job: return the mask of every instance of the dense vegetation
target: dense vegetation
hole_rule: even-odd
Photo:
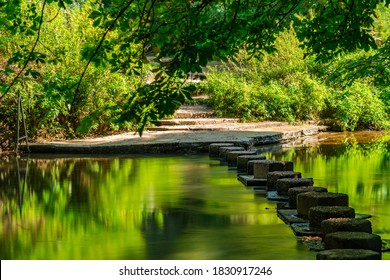
[[[371,73],[366,64],[361,70],[351,69],[353,64],[362,62],[368,54],[364,51],[358,51],[351,54],[338,57],[330,62],[324,63],[316,60],[314,56],[305,57],[304,50],[299,47],[299,42],[294,30],[290,27],[278,36],[275,42],[276,51],[271,54],[265,54],[259,58],[248,58],[248,54],[244,51],[233,57],[226,63],[219,67],[209,69],[208,82],[202,85],[202,90],[210,94],[211,98],[211,104],[220,116],[240,117],[244,120],[280,120],[294,122],[313,120],[323,120],[335,130],[345,130],[370,129],[377,130],[389,128],[390,94],[388,66],[384,67],[384,73]],[[375,65],[379,70],[382,66]],[[350,77],[353,73],[357,77]]]
[[[212,97],[212,103],[221,115],[234,115],[246,120],[275,119],[293,121],[323,118],[333,118],[340,129],[352,130],[361,128],[380,129],[386,127],[390,110],[389,77],[389,4],[384,1],[351,0],[313,1],[280,1],[276,0],[248,1],[116,0],[14,0],[10,1],[0,0],[0,138],[9,138],[15,124],[17,94],[21,93],[26,114],[29,134],[34,137],[77,137],[90,133],[104,134],[117,130],[136,130],[141,134],[144,128],[173,113],[197,89],[184,80],[188,72],[199,72],[210,60],[221,59],[226,62],[227,68],[210,70],[200,90],[206,89]]]

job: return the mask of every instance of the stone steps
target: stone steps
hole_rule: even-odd
[[[189,125],[210,125],[219,124],[234,123],[238,123],[240,119],[234,118],[176,118],[172,119],[164,119],[159,122],[163,126],[169,126],[180,125],[184,126]]]
[[[211,110],[207,105],[201,104],[197,104],[193,105],[183,105],[175,112],[174,117],[174,118],[178,119],[195,118],[213,118],[217,117],[215,111]]]
[[[147,128],[150,131],[178,131],[182,130],[187,131],[222,131],[237,130],[260,129],[264,129],[272,127],[280,127],[289,125],[285,122],[269,122],[247,123],[241,123],[238,119],[230,118],[196,118],[194,119],[169,119],[160,121],[161,125]]]
[[[156,126],[148,127],[147,130],[152,131],[202,131],[200,130],[208,131],[212,131],[219,130],[217,131],[229,130],[234,129],[237,125],[240,122],[238,118],[218,118],[214,110],[210,109],[210,107],[206,104],[184,104],[177,110],[172,118],[160,120],[160,125]]]
[[[174,114],[173,118],[160,120],[160,125],[146,128],[149,131],[222,131],[252,129],[267,128],[272,127],[287,126],[288,122],[261,122],[243,123],[237,118],[221,118],[217,117],[215,112],[209,108],[209,106],[205,104],[200,104],[188,105],[184,104]]]
[[[217,117],[215,112],[206,104],[184,104],[177,110],[172,118],[160,120],[159,125],[147,127],[146,130],[152,132],[165,132],[196,131],[273,131],[282,132],[283,134],[282,140],[287,140],[296,139],[302,136],[307,136],[316,134],[320,131],[326,130],[326,128],[313,124],[307,123],[305,128],[301,128],[298,126],[293,127],[286,122],[269,121],[257,122],[251,122],[243,123],[237,118],[221,118]]]

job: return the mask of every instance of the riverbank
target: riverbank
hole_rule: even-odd
[[[218,142],[245,143],[250,142],[256,145],[283,143],[300,139],[305,137],[314,136],[327,130],[325,126],[308,124],[299,126],[287,125],[282,125],[259,123],[238,123],[233,125],[229,123],[224,130],[189,130],[167,131],[146,131],[141,138],[133,133],[127,133],[118,135],[103,137],[64,141],[44,141],[30,144],[29,146],[31,153],[76,153],[99,154],[129,154],[189,153],[208,152],[208,146],[212,143]],[[25,151],[27,147],[23,146],[20,148]]]

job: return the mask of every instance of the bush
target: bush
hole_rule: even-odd
[[[93,27],[93,22],[88,16],[92,8],[91,0],[81,4],[70,5],[68,10],[62,10],[57,14],[59,8],[54,5],[47,5],[47,17],[51,19],[42,26],[40,41],[36,51],[46,53],[47,57],[44,62],[36,63],[31,62],[30,66],[41,75],[23,76],[13,88],[13,93],[9,93],[0,102],[7,104],[16,98],[16,92],[21,92],[26,115],[27,125],[30,136],[39,137],[60,137],[58,138],[81,136],[87,133],[97,133],[101,134],[120,129],[132,129],[131,124],[124,122],[119,125],[115,122],[117,107],[135,95],[134,88],[144,82],[132,75],[110,72],[105,65],[90,64],[76,97],[75,89],[86,63],[80,54],[86,51],[86,46],[95,46],[101,35],[101,31]],[[9,34],[0,31],[0,70],[7,67],[17,69],[16,64],[7,63],[15,50],[21,50],[26,46],[31,47],[33,38],[19,34]],[[9,83],[12,77],[6,77],[0,74],[0,82]],[[9,117],[1,120],[9,126],[12,122]]]
[[[293,122],[298,121],[315,120],[331,118],[335,124],[334,129],[341,130],[373,129],[377,130],[389,127],[388,117],[390,113],[390,92],[388,87],[374,83],[375,79],[371,78],[365,78],[357,79],[351,86],[342,82],[349,80],[344,76],[348,71],[348,60],[360,58],[364,53],[359,52],[341,57],[326,65],[315,61],[313,57],[304,59],[304,52],[300,47],[293,30],[285,30],[277,39],[275,44],[276,52],[272,54],[265,54],[260,58],[249,59],[244,50],[229,61],[221,68],[212,68],[207,75],[208,81],[204,86],[206,91],[210,94],[211,103],[220,116],[238,117],[245,121],[258,120],[279,120]]]
[[[343,131],[347,130],[352,131],[360,129],[369,129],[378,130],[389,126],[388,125],[386,107],[383,101],[379,97],[378,92],[373,87],[361,82],[355,82],[344,90],[336,91],[330,98],[329,102],[330,106],[334,111],[333,115],[336,120],[337,126]]]
[[[261,57],[249,59],[246,53],[242,51],[221,68],[212,68],[207,75],[208,82],[204,86],[211,98],[211,104],[220,116],[238,117],[246,121],[263,120],[303,121],[318,118],[325,106],[325,102],[328,92],[324,84],[314,75],[307,71],[304,56],[303,50],[299,48],[299,43],[293,30],[285,30],[277,39],[275,44],[276,52],[272,54],[265,54]]]

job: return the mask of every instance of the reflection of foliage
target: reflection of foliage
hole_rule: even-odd
[[[329,191],[344,193],[348,194],[351,207],[355,208],[355,212],[359,213],[372,215],[373,232],[381,235],[383,240],[389,240],[390,236],[390,229],[388,221],[390,217],[390,136],[388,133],[373,142],[358,143],[352,133],[347,135],[343,144],[328,144],[318,145],[314,147],[292,149],[280,154],[274,154],[269,156],[273,158],[294,161],[294,170],[302,172],[302,176],[314,178],[314,182],[316,186],[327,187]]]
[[[209,158],[201,157],[192,160],[182,157],[140,158],[69,158],[56,159],[30,159],[29,178],[23,201],[22,215],[20,215],[17,193],[14,186],[16,172],[13,161],[0,160],[0,207],[2,222],[0,229],[1,242],[0,255],[2,259],[141,259],[182,257],[191,258],[205,258],[232,257],[231,252],[251,252],[254,243],[248,243],[248,238],[265,246],[261,252],[257,249],[249,256],[256,258],[273,255],[266,250],[278,252],[273,246],[267,247],[268,240],[284,230],[291,232],[271,209],[276,206],[262,198],[254,198],[253,193],[240,188],[235,174],[227,173],[224,167],[210,168]],[[292,150],[283,155],[286,159],[294,158],[296,170],[302,171],[304,175],[315,174],[315,181],[331,190],[347,192],[354,207],[358,205],[359,211],[384,216],[389,214],[389,207],[380,205],[390,200],[388,193],[390,184],[388,142],[384,137],[382,142],[364,146],[363,150],[351,140],[340,146],[337,156],[333,146],[320,146],[312,149]],[[379,220],[372,228],[388,232],[388,227]],[[372,173],[379,170],[384,175],[371,181]],[[351,168],[357,172],[344,177],[345,173]],[[296,242],[292,234],[289,242]],[[266,239],[262,240],[258,235],[264,235]],[[26,165],[22,158],[20,166]],[[225,240],[236,240],[228,244]],[[345,179],[337,180],[342,174]]]
[[[124,167],[119,165],[115,161],[110,164],[103,160],[101,165],[93,160],[60,160],[31,160],[29,172],[28,189],[23,202],[23,212],[21,217],[17,215],[19,208],[17,198],[14,194],[16,167],[6,163],[3,168],[12,170],[7,173],[2,173],[2,183],[7,187],[1,189],[1,196],[7,206],[2,208],[2,215],[7,219],[9,226],[2,228],[3,234],[11,247],[10,240],[20,244],[22,258],[27,248],[32,251],[27,255],[35,254],[35,258],[45,258],[46,252],[40,252],[35,243],[36,240],[49,240],[53,242],[66,241],[77,232],[81,240],[87,237],[86,232],[97,232],[105,227],[127,228],[129,220],[123,219],[125,215],[132,220],[131,225],[142,218],[132,214],[128,215],[119,209],[112,209],[111,205],[106,206],[110,212],[106,213],[99,210],[105,208],[100,203],[105,201],[102,191],[107,183],[102,180],[96,180],[97,174],[102,176],[106,174],[108,179],[118,177],[110,175],[110,172],[118,173],[118,168]],[[132,164],[122,170],[131,176],[134,171]],[[139,237],[136,233],[133,237],[137,244],[141,244]],[[4,258],[15,258],[2,251]],[[72,252],[63,252],[64,257],[68,254],[76,254],[76,250]],[[113,248],[105,248],[105,250],[113,251]],[[88,258],[94,258],[92,251],[91,254]],[[101,185],[102,189],[97,187],[98,183]],[[23,234],[23,229],[27,231]],[[116,215],[109,214],[114,212]]]
[[[314,178],[315,185],[326,187],[331,191],[346,193],[349,195],[351,205],[356,208],[357,212],[361,212],[374,215],[390,216],[390,208],[387,202],[390,198],[390,143],[389,133],[370,143],[358,143],[350,133],[351,136],[345,139],[344,143],[336,145],[332,144],[323,144],[308,148],[302,148],[292,149],[282,153],[270,155],[273,158],[294,161],[294,169],[301,172],[303,176]],[[385,221],[375,221],[379,224],[377,228],[386,227]]]
[[[2,219],[6,220],[0,228],[3,246],[0,252],[2,259],[19,258],[44,259],[51,258],[74,258],[78,259],[101,258],[123,258],[127,259],[162,258],[176,254],[178,241],[187,232],[197,228],[205,230],[208,237],[215,238],[211,229],[228,228],[233,225],[265,225],[279,223],[277,216],[263,211],[271,205],[261,203],[247,204],[249,194],[244,191],[241,195],[243,199],[240,203],[236,192],[229,193],[225,190],[233,184],[240,184],[233,178],[214,177],[207,161],[189,161],[184,158],[161,157],[163,158],[72,158],[50,159],[30,159],[28,187],[23,202],[22,214],[20,217],[17,197],[10,191],[16,170],[12,162],[0,161],[0,171],[1,184],[8,186],[0,189],[0,197],[11,211],[1,208]],[[201,238],[201,242],[207,248],[208,238]],[[157,251],[161,246],[165,246],[163,250]]]

